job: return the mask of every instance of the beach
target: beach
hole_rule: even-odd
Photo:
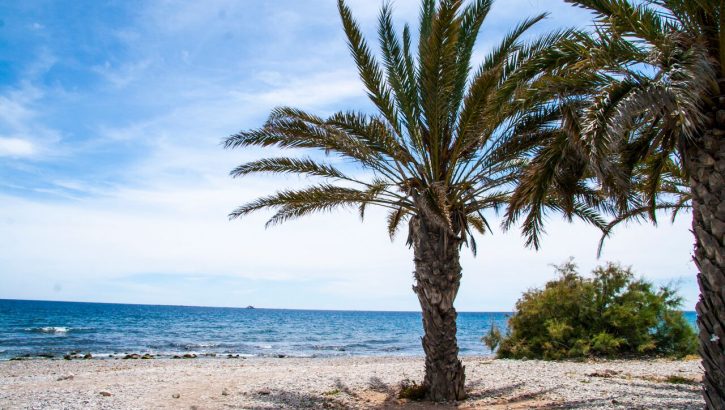
[[[628,360],[579,362],[513,361],[469,356],[462,359],[466,367],[468,400],[441,405],[397,399],[398,386],[405,380],[421,382],[424,363],[422,357],[247,358],[42,360],[37,359],[0,362],[0,409],[157,409],[250,409],[345,408],[358,409],[397,408],[526,409],[530,408],[587,409],[701,409],[704,403],[700,391],[701,367],[698,360]]]

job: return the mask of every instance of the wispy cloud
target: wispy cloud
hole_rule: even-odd
[[[44,93],[38,88],[25,83],[19,89],[13,89],[4,95],[0,95],[0,157],[8,157],[37,159],[42,156],[57,156],[61,154],[61,149],[57,146],[61,139],[60,132],[44,124],[37,105]]]
[[[158,303],[249,305],[319,308],[416,309],[416,299],[410,290],[412,258],[401,237],[391,244],[385,231],[383,213],[372,209],[363,225],[354,211],[315,216],[265,231],[265,213],[230,223],[225,216],[237,205],[282,187],[299,187],[312,181],[297,177],[260,177],[232,180],[226,175],[234,165],[263,155],[259,149],[223,151],[220,139],[237,131],[261,126],[272,106],[291,105],[325,115],[341,109],[371,109],[347,49],[334,2],[328,0],[257,2],[215,0],[202,2],[80,3],[65,7],[31,8],[19,15],[17,25],[2,28],[12,35],[9,75],[0,75],[0,268],[0,297],[16,297]],[[575,256],[586,272],[595,265],[596,230],[579,224],[569,225],[552,218],[542,253],[526,250],[517,232],[481,237],[477,260],[464,252],[464,284],[456,305],[465,310],[509,310],[522,291],[553,276],[548,265]],[[675,226],[620,228],[605,249],[605,259],[620,260],[650,278],[695,277],[688,253],[691,243],[685,214]],[[562,2],[545,0],[497,1],[479,42],[479,57],[522,17],[548,10],[553,14],[538,30],[586,23],[588,16]],[[354,0],[349,3],[374,47],[375,25],[381,1]],[[396,0],[396,23],[408,22],[416,28],[419,0]],[[687,289],[688,303],[694,304],[694,287]]]

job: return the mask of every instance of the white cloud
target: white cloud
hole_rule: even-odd
[[[17,138],[6,138],[0,137],[0,156],[21,157],[25,157],[32,156],[36,151],[34,145],[28,140]]]

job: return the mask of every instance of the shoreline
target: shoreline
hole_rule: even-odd
[[[169,360],[237,360],[260,359],[318,359],[322,360],[331,359],[417,359],[424,360],[424,354],[402,354],[398,355],[384,354],[361,354],[313,355],[279,354],[275,353],[265,354],[230,353],[204,353],[196,351],[172,352],[157,353],[149,352],[107,353],[96,353],[80,351],[75,351],[65,354],[29,354],[6,358],[0,358],[0,363],[9,362],[23,362],[34,361],[47,362],[62,361],[66,362],[87,361],[106,361]],[[485,359],[490,360],[495,359],[495,354],[485,355],[478,354],[470,355],[459,355],[460,359]],[[643,360],[653,360],[657,359],[668,360],[679,360],[665,357],[654,357]]]
[[[192,360],[159,359],[147,360],[140,359],[114,360],[101,359],[71,360],[34,359],[0,362],[0,408],[115,408],[192,408],[201,409],[244,408],[272,409],[285,408],[429,408],[430,404],[397,399],[400,383],[406,380],[421,382],[425,360],[421,357],[375,356],[347,356],[318,358],[250,358],[234,360],[207,358]],[[698,360],[602,360],[583,362],[557,362],[504,360],[478,356],[462,356],[466,368],[468,399],[455,405],[436,405],[435,408],[585,408],[589,409],[652,408],[696,409],[704,406],[698,382],[703,375]]]
[[[161,354],[146,352],[119,353],[111,354],[94,354],[83,352],[74,352],[64,355],[59,354],[51,356],[39,355],[25,355],[9,358],[0,358],[0,363],[15,362],[66,362],[107,361],[140,361],[155,360],[159,361],[168,360],[176,361],[195,360],[255,360],[298,359],[307,360],[362,359],[395,360],[399,359],[422,360],[426,357],[422,354],[418,355],[406,354],[397,355],[385,354],[316,355],[273,354],[263,355],[236,353],[226,353],[222,354],[190,352],[167,353]],[[591,364],[598,363],[627,362],[683,362],[698,361],[702,359],[697,355],[688,355],[681,358],[666,356],[608,358],[604,357],[568,358],[557,360],[531,359],[506,359],[496,358],[496,354],[486,355],[477,354],[469,355],[458,354],[460,360],[505,360],[525,362],[529,361],[549,363],[586,363]]]

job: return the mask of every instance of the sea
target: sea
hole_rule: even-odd
[[[192,354],[198,357],[225,357],[230,355],[244,357],[418,356],[423,355],[420,338],[423,334],[421,313],[414,312],[303,310],[144,305],[11,300],[0,300],[0,361],[20,357],[62,357],[68,354],[90,354],[95,358],[110,358],[134,353],[168,357]],[[480,340],[494,323],[505,332],[510,312],[459,312],[457,336],[461,355],[485,356],[492,353]],[[694,325],[696,318],[695,312],[685,312],[687,319]]]

